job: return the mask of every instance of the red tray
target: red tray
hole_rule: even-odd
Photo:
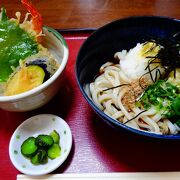
[[[97,116],[84,99],[77,85],[75,74],[75,63],[77,54],[80,47],[84,41],[92,32],[91,30],[87,31],[82,30],[80,31],[61,31],[66,40],[69,47],[70,53],[66,71],[66,82],[63,89],[61,89],[55,97],[46,105],[41,108],[30,112],[22,113],[8,112],[0,109],[0,179],[8,180],[9,179],[15,179],[20,172],[15,169],[10,160],[8,152],[9,142],[12,134],[20,123],[21,123],[26,119],[37,114],[48,113],[57,115],[65,119],[70,126],[73,136],[73,146],[70,154],[68,158],[61,167],[52,173],[82,173],[105,172],[123,172],[168,171],[180,171],[180,141],[164,141],[136,136],[135,135],[125,131],[118,131],[108,125]]]

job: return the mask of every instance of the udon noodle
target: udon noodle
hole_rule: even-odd
[[[99,74],[95,79],[95,80],[88,85],[90,96],[97,107],[109,116],[130,127],[140,130],[158,134],[177,134],[180,130],[179,126],[163,116],[163,110],[158,110],[153,106],[147,109],[142,106],[136,105],[143,95],[145,91],[150,85],[154,83],[150,77],[150,75],[145,68],[147,65],[147,59],[142,57],[144,56],[142,54],[137,56],[144,46],[143,44],[137,44],[137,46],[128,52],[123,50],[123,51],[116,53],[114,57],[120,61],[117,65],[112,62],[107,62],[100,67]],[[159,76],[152,70],[151,76],[154,78],[159,79],[160,75]],[[159,64],[158,68],[162,75],[165,72],[164,68]],[[160,50],[156,48],[155,52],[150,53],[156,53]],[[140,63],[132,64],[139,61]],[[156,65],[152,65],[151,69]],[[144,66],[142,64],[145,62]],[[138,59],[141,58],[141,60]]]

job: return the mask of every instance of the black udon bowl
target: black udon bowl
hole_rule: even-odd
[[[132,132],[140,135],[147,136],[164,139],[180,139],[180,134],[174,135],[161,135],[140,131],[127,126],[119,122],[108,116],[98,108],[88,96],[84,89],[84,85],[93,81],[94,78],[98,73],[100,66],[106,62],[113,57],[115,52],[120,51],[124,49],[128,49],[132,48],[139,42],[143,42],[148,39],[157,37],[160,38],[168,37],[180,31],[180,20],[168,18],[169,17],[144,16],[140,17],[131,17],[114,21],[100,28],[96,31],[84,42],[79,51],[76,62],[76,76],[79,87],[83,95],[87,101],[94,110],[104,121],[110,125],[119,129],[125,129]]]

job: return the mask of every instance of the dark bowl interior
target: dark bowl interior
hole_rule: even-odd
[[[139,42],[143,42],[152,38],[165,38],[170,37],[180,31],[180,21],[176,19],[173,19],[165,17],[144,16],[142,17],[131,17],[123,19],[118,20],[110,23],[100,28],[96,31],[85,41],[81,47],[77,57],[76,66],[76,75],[79,87],[83,95],[87,101],[90,105],[101,118],[107,123],[117,128],[122,129],[122,128],[141,135],[165,139],[180,139],[180,134],[174,135],[158,135],[156,134],[143,132],[129,127],[111,118],[101,111],[96,106],[88,96],[84,90],[84,85],[93,81],[94,78],[98,73],[100,66],[109,60],[113,58],[115,52],[120,51],[124,49],[128,49],[132,48]]]

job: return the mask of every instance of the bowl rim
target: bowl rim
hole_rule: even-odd
[[[109,116],[99,109],[92,100],[87,94],[84,89],[79,79],[78,72],[78,68],[77,66],[80,60],[79,59],[80,54],[86,44],[88,44],[91,39],[98,33],[105,29],[113,24],[124,21],[128,21],[134,19],[139,20],[145,18],[151,19],[151,18],[155,19],[172,21],[180,23],[180,21],[179,19],[163,16],[153,16],[149,15],[151,16],[131,16],[120,19],[118,19],[104,25],[96,30],[84,41],[79,50],[76,60],[75,68],[76,78],[78,85],[82,94],[86,100],[95,112],[96,113],[100,116],[102,120],[114,127],[120,127],[126,130],[135,134],[142,135],[145,137],[168,140],[178,140],[180,139],[180,135],[167,135],[157,134],[149,132],[138,130],[136,129],[121,123],[118,121]]]
[[[16,95],[6,96],[0,96],[0,102],[6,102],[17,101],[21,99],[26,98],[32,95],[37,94],[44,89],[54,82],[62,72],[65,68],[68,61],[69,53],[69,49],[65,40],[63,36],[56,30],[52,28],[47,26],[43,26],[43,30],[44,29],[50,32],[60,41],[63,46],[63,50],[64,54],[62,61],[59,68],[57,70],[53,75],[52,77],[51,77],[46,81],[42,84],[30,90]]]

